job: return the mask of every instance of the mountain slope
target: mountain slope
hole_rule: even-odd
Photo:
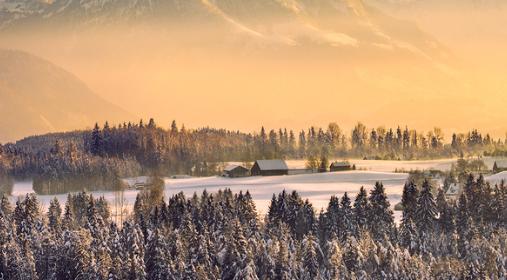
[[[377,125],[405,123],[411,126],[451,126],[447,112],[452,104],[453,114],[460,120],[478,120],[469,108],[475,105],[484,116],[481,125],[504,117],[485,106],[479,106],[474,94],[478,88],[462,75],[459,61],[437,40],[410,21],[398,20],[369,5],[367,0],[155,0],[147,1],[122,0],[55,0],[43,9],[8,23],[0,32],[0,47],[19,49],[44,57],[74,72],[101,95],[138,114],[152,116],[164,124],[174,119],[183,120],[187,125],[198,126],[208,124],[202,120],[213,118],[213,125],[255,130],[261,121],[267,126],[289,125],[303,127],[338,119],[348,125],[359,120]],[[439,113],[430,124],[426,112],[419,104]],[[311,118],[300,117],[308,108],[314,108]],[[269,113],[269,118],[258,120],[258,112]],[[497,115],[489,118],[490,111]]]
[[[103,25],[135,24],[151,22],[169,28],[188,27],[188,23],[196,23],[217,29],[229,28],[235,31],[240,31],[256,40],[271,44],[301,45],[310,42],[335,46],[356,46],[360,44],[367,47],[405,49],[410,46],[412,53],[416,49],[425,55],[433,56],[443,50],[432,50],[437,43],[413,25],[398,22],[365,5],[362,0],[233,0],[152,0],[148,1],[126,0],[55,0],[50,2],[33,0],[5,0],[13,2],[3,8],[4,18],[0,17],[0,27],[16,32],[19,28],[32,31],[46,28],[52,32],[87,29],[92,28],[102,29]],[[417,38],[417,46],[409,40]],[[391,26],[402,27],[401,31]],[[411,33],[409,38],[404,34]],[[23,12],[19,13],[20,8]]]
[[[128,113],[98,97],[82,82],[70,73],[42,59],[23,52],[6,50],[0,50],[0,101],[0,142],[11,141],[29,135],[47,132],[89,127],[96,121],[120,121],[131,117]]]

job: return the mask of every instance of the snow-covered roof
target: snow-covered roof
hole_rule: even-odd
[[[497,160],[495,161],[497,168],[507,168],[507,160]]]
[[[459,184],[455,183],[454,183],[450,185],[446,193],[446,195],[458,195],[460,190],[460,188]]]
[[[225,167],[224,170],[225,171],[231,171],[239,167],[243,169],[247,169],[245,167],[238,165],[229,165]]]
[[[350,165],[351,164],[347,161],[336,161],[332,163],[331,166],[334,167],[349,167]]]
[[[485,180],[493,184],[498,184],[502,182],[502,181],[507,182],[507,171],[503,171],[496,174],[486,177]]]
[[[285,161],[278,159],[274,159],[276,160],[257,160],[256,162],[260,169],[263,170],[288,170],[288,167]]]
[[[147,185],[152,184],[152,178],[151,178],[147,176],[140,176],[136,177],[126,178],[122,179],[124,183],[125,183],[130,187],[132,187],[140,185]]]

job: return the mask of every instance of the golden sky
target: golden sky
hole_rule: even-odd
[[[359,120],[369,127],[407,125],[424,131],[439,126],[446,132],[478,128],[503,138],[507,132],[505,106],[507,102],[507,53],[506,14],[504,10],[444,10],[433,14],[410,11],[383,11],[381,16],[367,16],[339,21],[333,19],[297,18],[288,22],[274,22],[270,25],[246,24],[232,18],[226,18],[227,28],[219,29],[203,25],[141,26],[120,26],[68,33],[40,32],[7,34],[0,42],[0,47],[21,49],[45,58],[75,74],[96,93],[139,117],[155,117],[160,125],[167,126],[173,118],[190,127],[211,126],[250,131],[259,129],[261,125],[274,128],[283,127],[298,129],[312,125],[324,126],[333,120],[348,130]],[[384,20],[384,14],[392,14],[403,21]]]

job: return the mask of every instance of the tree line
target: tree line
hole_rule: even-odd
[[[362,187],[353,200],[346,192],[342,197],[332,196],[327,207],[317,214],[311,203],[296,192],[282,192],[273,196],[268,212],[263,219],[258,214],[250,192],[233,193],[227,189],[212,194],[205,191],[188,198],[179,192],[166,200],[159,190],[139,192],[131,215],[121,224],[117,224],[106,201],[85,193],[69,194],[63,209],[57,199],[52,200],[46,213],[42,213],[36,195],[30,195],[18,200],[14,206],[4,197],[0,203],[0,279],[254,279],[466,279],[505,279],[507,259],[506,228],[507,224],[506,201],[507,187],[503,184],[492,187],[481,178],[470,176],[464,191],[456,202],[446,200],[442,191],[438,191],[435,198],[433,189],[427,181],[420,186],[407,182],[402,193],[403,217],[400,225],[396,224],[382,183],[376,183],[369,193]]]
[[[249,163],[258,159],[282,158],[287,159],[306,159],[327,164],[327,159],[345,157],[355,157],[371,159],[414,159],[459,156],[474,154],[501,155],[506,149],[505,141],[499,140],[494,141],[489,135],[484,136],[476,130],[463,134],[453,134],[451,142],[447,143],[441,130],[435,129],[425,134],[409,128],[386,129],[382,127],[370,129],[360,123],[355,126],[350,134],[345,133],[336,123],[329,124],[327,128],[312,127],[298,132],[284,128],[269,131],[262,127],[258,133],[247,133],[206,127],[192,130],[178,125],[173,121],[168,130],[158,126],[152,118],[146,123],[124,123],[111,127],[107,122],[102,126],[96,125],[90,130],[51,134],[28,137],[17,142],[0,147],[0,172],[15,177],[35,178],[35,188],[40,193],[56,193],[68,190],[80,190],[87,186],[98,186],[109,189],[117,189],[121,183],[117,178],[148,174],[187,174],[197,176],[206,176],[219,174],[225,162],[236,161]]]

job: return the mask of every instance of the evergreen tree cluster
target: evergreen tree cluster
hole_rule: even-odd
[[[249,279],[482,279],[505,279],[507,261],[506,202],[507,186],[501,185],[492,187],[481,179],[470,177],[465,189],[456,204],[446,200],[441,190],[435,197],[433,187],[426,181],[419,187],[409,181],[404,188],[402,202],[404,209],[401,224],[397,227],[382,183],[376,183],[369,193],[363,187],[353,200],[348,194],[331,197],[328,207],[317,215],[309,201],[303,200],[297,192],[283,192],[274,196],[264,220],[260,219],[249,191],[234,194],[228,189],[212,194],[205,191],[187,198],[181,192],[165,200],[160,193],[139,192],[132,213],[121,225],[115,223],[106,200],[84,193],[69,195],[63,209],[57,199],[52,200],[45,214],[35,195],[28,195],[13,206],[5,196],[0,202],[0,279]]]

